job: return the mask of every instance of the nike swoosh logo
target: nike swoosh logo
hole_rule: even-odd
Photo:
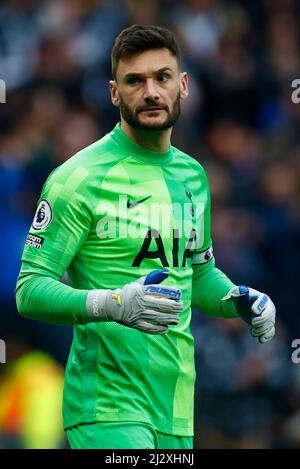
[[[127,199],[127,208],[130,209],[131,209],[144,202],[153,196],[151,195],[148,196],[140,200],[136,201],[132,203],[131,204],[129,199]]]

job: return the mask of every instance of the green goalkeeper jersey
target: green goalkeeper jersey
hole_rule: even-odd
[[[74,325],[74,336],[66,370],[63,404],[64,427],[99,421],[139,421],[151,423],[161,433],[188,436],[193,435],[193,408],[195,375],[193,338],[190,329],[193,266],[213,263],[210,234],[210,200],[208,183],[204,170],[197,161],[171,145],[167,152],[154,152],[139,145],[126,136],[119,123],[108,135],[78,153],[52,172],[44,186],[33,223],[25,245],[22,260],[27,269],[58,280],[67,271],[71,286],[75,289],[116,289],[156,269],[168,268],[169,276],[165,283],[182,289],[184,307],[178,326],[171,326],[166,335],[150,335],[114,322],[85,323]]]

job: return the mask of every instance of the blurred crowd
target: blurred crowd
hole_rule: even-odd
[[[209,174],[212,196],[212,232],[217,265],[236,283],[249,285],[270,295],[278,310],[277,336],[271,343],[261,346],[251,337],[247,327],[239,320],[227,321],[209,318],[197,311],[193,315],[198,377],[195,397],[196,411],[195,447],[254,448],[300,447],[300,365],[291,363],[292,340],[300,336],[300,321],[298,296],[300,255],[300,105],[292,102],[292,81],[300,76],[300,3],[294,0],[72,0],[2,0],[0,4],[0,78],[6,82],[6,104],[0,104],[0,219],[1,227],[0,338],[10,341],[13,352],[25,343],[27,352],[17,354],[21,361],[25,354],[36,353],[60,373],[66,362],[72,336],[71,328],[36,323],[18,317],[14,300],[14,290],[24,243],[41,189],[49,173],[76,152],[109,132],[119,119],[117,110],[111,104],[107,85],[110,78],[110,53],[114,37],[129,24],[155,24],[168,27],[176,34],[183,54],[183,69],[190,74],[190,98],[183,103],[181,116],[173,131],[173,144],[198,159]],[[10,418],[0,419],[0,446],[16,445],[17,426],[11,431]],[[0,365],[0,390],[9,380],[17,359]],[[63,440],[49,436],[52,446],[64,446]],[[44,377],[42,372],[34,385],[41,386]],[[26,386],[19,380],[19,393]],[[29,361],[31,369],[40,364]],[[56,383],[58,391],[61,385],[59,378]]]

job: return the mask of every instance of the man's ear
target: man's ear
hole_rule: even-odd
[[[110,80],[109,85],[109,89],[110,91],[112,104],[117,107],[119,106],[119,97],[116,82],[115,80]]]
[[[180,97],[181,99],[185,99],[187,98],[189,94],[188,83],[188,76],[187,72],[182,72],[180,75]]]

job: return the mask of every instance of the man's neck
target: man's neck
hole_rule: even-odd
[[[121,127],[125,134],[131,139],[135,142],[143,147],[153,151],[161,152],[165,152],[169,150],[171,136],[172,128],[167,129],[162,131],[147,131],[135,129],[128,124],[124,119],[121,119]]]

